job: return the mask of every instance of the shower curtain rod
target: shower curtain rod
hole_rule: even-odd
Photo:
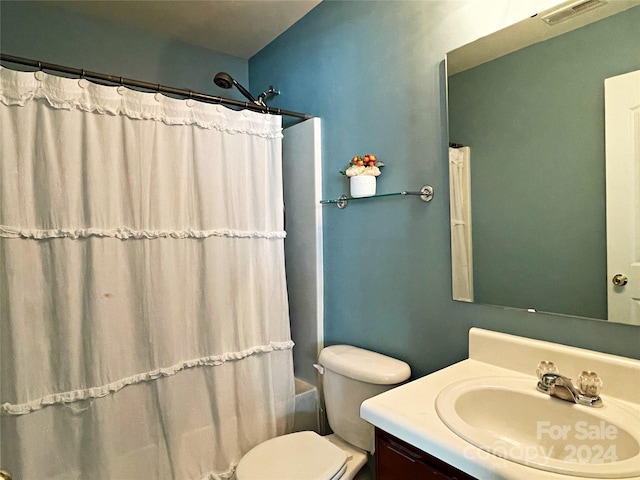
[[[100,73],[49,63],[43,62],[21,57],[0,53],[0,61],[14,63],[38,68],[40,70],[48,70],[76,75],[82,78],[104,81],[119,85],[141,88],[148,90],[180,96],[208,103],[228,105],[239,107],[258,112],[289,116],[304,119],[312,119],[312,115],[287,110],[245,102],[227,98],[200,93],[189,90],[177,88],[111,75]]]

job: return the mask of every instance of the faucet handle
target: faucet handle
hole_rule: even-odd
[[[556,367],[554,363],[549,361],[544,360],[539,362],[536,370],[536,374],[539,380],[542,380],[542,376],[548,373],[558,374],[559,372],[558,368]]]
[[[582,394],[588,397],[597,397],[599,394],[603,386],[603,382],[595,372],[589,371],[583,371],[579,376],[577,382],[577,386]]]

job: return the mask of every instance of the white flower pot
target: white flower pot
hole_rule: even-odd
[[[359,175],[350,177],[350,189],[351,197],[355,198],[366,197],[372,196],[376,194],[376,177],[371,175]]]

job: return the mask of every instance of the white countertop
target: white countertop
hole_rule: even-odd
[[[585,478],[548,472],[497,457],[474,446],[453,433],[440,419],[435,408],[436,397],[447,385],[460,380],[488,376],[494,377],[515,375],[530,380],[534,389],[536,384],[535,369],[540,360],[555,360],[563,374],[563,366],[571,370],[566,374],[570,376],[577,367],[597,371],[605,383],[602,397],[606,404],[607,384],[611,393],[616,392],[618,399],[640,403],[640,394],[635,384],[639,384],[640,361],[560,345],[477,329],[470,331],[470,358],[367,400],[361,405],[361,417],[379,428],[465,472],[481,480],[507,479],[512,480],[571,480]],[[619,381],[634,385],[629,388],[620,388]],[[515,365],[514,369],[501,366],[510,363]],[[522,372],[524,368],[530,369],[531,375]],[[513,348],[517,350],[515,358]],[[640,480],[639,476],[632,479]]]

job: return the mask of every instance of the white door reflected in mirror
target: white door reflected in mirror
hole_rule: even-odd
[[[615,318],[617,322],[640,325],[640,70],[605,80],[606,165],[607,217],[607,252],[608,286],[608,318]]]

